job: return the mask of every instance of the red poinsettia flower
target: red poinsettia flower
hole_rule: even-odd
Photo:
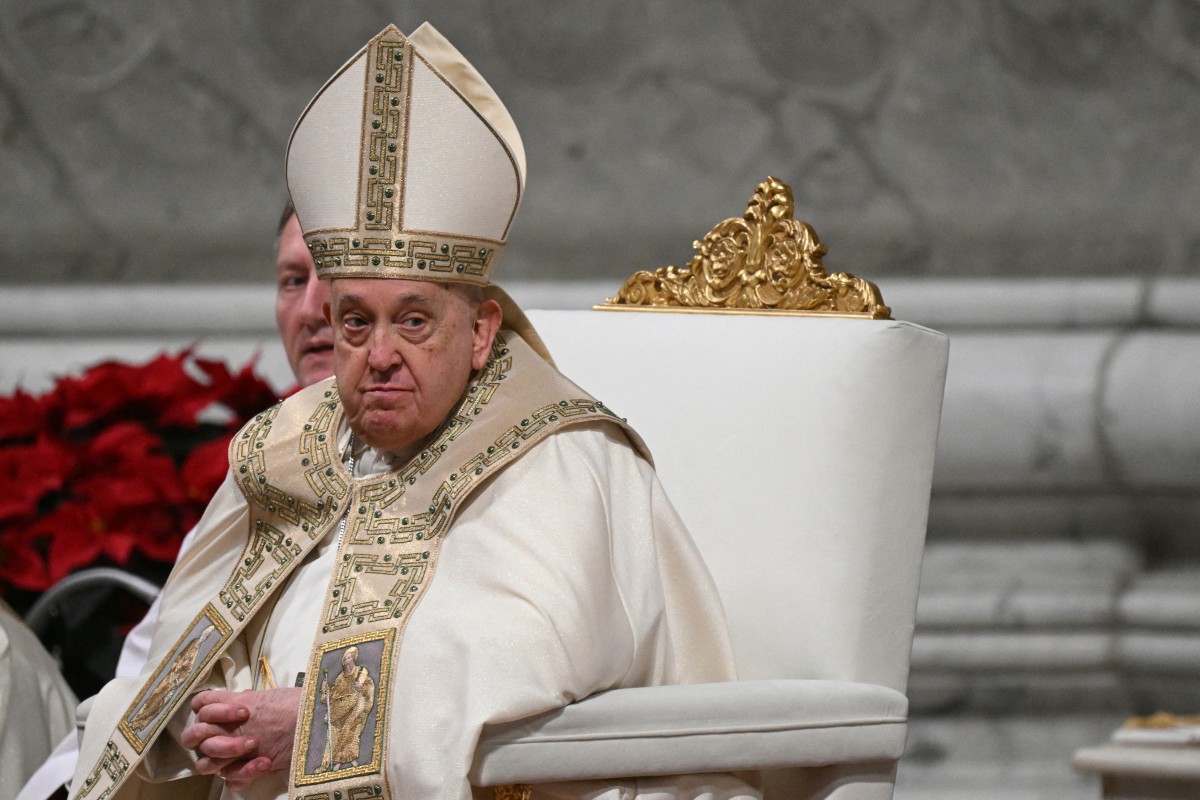
[[[162,503],[174,504],[185,500],[185,494],[173,460],[162,451],[162,439],[133,423],[120,423],[104,430],[88,443],[80,458],[80,464],[71,487],[72,495],[98,508],[142,507]]]
[[[62,441],[43,436],[31,444],[11,445],[0,449],[0,521],[36,513],[39,504],[47,494],[61,489],[75,467],[76,455],[72,448]]]
[[[32,396],[18,389],[11,397],[0,397],[0,442],[25,439],[35,436],[41,428],[45,411],[44,405]]]
[[[59,381],[48,399],[48,408],[64,430],[74,430],[116,416],[123,407],[130,405],[138,390],[138,385],[133,369],[126,365],[113,362],[106,362],[89,369],[83,376],[63,378]]]
[[[190,349],[175,355],[162,355],[141,366],[106,361],[79,376],[60,379],[52,391],[38,398],[19,391],[0,400],[0,595],[6,587],[40,592],[76,569],[103,563],[129,566],[151,562],[172,563],[185,532],[194,524],[227,472],[226,454],[229,437],[248,417],[278,400],[267,384],[254,375],[252,363],[235,373],[219,362],[197,359]]]
[[[121,551],[120,543],[112,543],[104,522],[80,503],[63,503],[49,514],[37,521],[30,529],[30,535],[47,553],[46,560],[50,585],[60,580],[74,570],[92,564],[104,553],[106,545],[111,550]]]
[[[243,367],[236,375],[232,375],[225,363],[200,359],[196,359],[196,365],[208,376],[214,390],[212,399],[230,410],[236,419],[244,420],[276,403],[279,399],[275,392],[254,373],[252,361]]]
[[[205,502],[213,496],[228,472],[228,446],[233,434],[228,434],[194,448],[185,461],[180,471],[184,488],[189,499]]]
[[[42,591],[48,588],[51,584],[47,565],[36,547],[36,538],[30,535],[27,529],[11,527],[0,532],[0,582],[8,584],[16,588],[31,591]]]

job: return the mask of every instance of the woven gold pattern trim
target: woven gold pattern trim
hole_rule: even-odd
[[[404,128],[407,124],[409,46],[406,40],[399,36],[396,40],[378,39],[368,44],[366,82],[366,94],[369,99],[365,119],[362,186],[363,192],[360,224],[367,230],[391,231],[399,218],[399,205],[402,201],[402,191],[397,190],[403,179],[400,167],[404,162]]]
[[[405,490],[436,465],[451,442],[464,433],[497,390],[513,364],[503,336],[497,335],[487,364],[471,382],[462,401],[427,446],[398,471],[386,473],[360,483],[355,506],[350,509],[345,538],[347,547],[388,546],[388,552],[346,552],[335,570],[327,614],[322,626],[322,633],[333,633],[355,624],[368,624],[405,616],[417,600],[429,572],[430,546],[449,524],[450,497],[461,497],[472,482],[465,472],[452,473],[451,480],[439,486],[427,510],[396,518],[387,510],[398,503]],[[361,600],[354,595],[360,577],[379,575],[396,578],[385,598]]]
[[[105,800],[112,792],[128,770],[130,765],[128,760],[123,756],[118,748],[110,741],[106,746],[104,753],[100,760],[79,789],[78,798],[85,798],[98,784],[102,777],[108,777],[108,788],[96,797],[96,800]]]
[[[329,400],[320,404],[301,435],[300,446],[306,481],[319,499],[314,503],[286,492],[267,481],[264,448],[280,406],[275,406],[255,418],[231,445],[231,460],[236,478],[251,507],[252,524],[250,538],[237,569],[219,594],[219,599],[238,622],[246,619],[281,577],[289,571],[304,550],[281,525],[298,526],[312,537],[323,533],[337,509],[337,499],[347,496],[347,486],[333,466],[335,455],[333,425],[337,403]],[[325,397],[335,396],[331,389]]]
[[[684,270],[669,266],[636,273],[598,310],[624,306],[664,310],[671,307],[716,310],[789,311],[890,320],[890,313],[875,284],[847,273],[827,274],[820,259],[828,251],[809,224],[795,219],[792,188],[771,176],[755,189],[743,217],[724,220],[693,245],[697,252]]]
[[[383,796],[382,789],[378,783],[372,785],[342,788],[296,795],[297,800],[378,800]]]
[[[533,786],[529,784],[512,784],[508,785],[502,785],[493,787],[493,792],[494,800],[531,800]]]
[[[499,248],[498,243],[478,239],[458,238],[427,234],[399,235],[403,238],[379,237],[355,237],[343,234],[317,233],[305,236],[319,276],[348,277],[382,277],[447,281],[457,280],[485,285],[490,277],[492,266]]]
[[[404,217],[409,122],[412,99],[412,71],[414,59],[424,60],[398,31],[391,27],[366,45],[365,96],[359,162],[359,191],[356,221],[353,228],[330,228],[305,231],[305,238],[320,277],[374,277],[487,284],[504,241],[449,233],[407,229]],[[516,211],[515,203],[508,224]]]

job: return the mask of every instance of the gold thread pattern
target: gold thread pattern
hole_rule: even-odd
[[[405,615],[415,603],[427,575],[430,552],[426,550],[412,553],[379,555],[370,553],[347,554],[344,560],[337,565],[328,616],[323,628],[323,632],[333,632],[349,627],[354,619],[360,624],[378,622]],[[351,601],[356,585],[357,575],[381,575],[398,577],[383,602],[374,600],[355,603]]]
[[[106,743],[104,752],[99,761],[85,780],[80,790],[78,798],[84,798],[97,786],[101,778],[105,776],[109,778],[108,788],[97,796],[96,800],[105,800],[112,792],[129,769],[129,762],[112,741]]]
[[[435,509],[398,517],[384,512],[399,503],[407,488],[432,469],[452,442],[465,432],[494,395],[513,365],[504,336],[497,334],[485,367],[470,382],[462,400],[428,445],[399,470],[387,473],[360,483],[350,509],[346,529],[346,550],[337,566],[330,593],[326,619],[322,626],[322,633],[333,633],[353,625],[403,617],[413,606],[427,574],[426,564],[430,557],[430,544],[440,530],[429,523]],[[382,600],[355,601],[356,576],[363,574],[386,575],[398,578]],[[350,547],[370,547],[379,545],[389,545],[389,552],[383,554],[351,552]],[[435,501],[444,505],[450,500],[439,497]]]
[[[378,784],[372,784],[353,787],[347,787],[336,790],[330,789],[296,796],[297,800],[372,800],[383,796],[382,787]]]
[[[711,310],[788,311],[890,320],[890,309],[884,304],[878,288],[871,282],[846,273],[827,274],[820,260],[827,251],[810,225],[794,218],[794,203],[791,187],[771,176],[757,186],[742,217],[724,220],[693,245],[697,252],[684,270],[672,266],[636,273],[600,309],[620,307],[677,308],[700,308]]]
[[[346,513],[348,526],[330,588],[338,604],[330,603],[330,615],[340,629],[373,622],[376,626],[355,635],[366,640],[387,631],[396,638],[379,683],[387,683],[404,626],[432,577],[439,545],[459,505],[491,470],[500,468],[566,422],[616,417],[599,402],[586,398],[545,403],[505,428],[493,415],[478,418],[513,376],[514,358],[504,337],[497,336],[487,365],[472,380],[455,411],[422,452],[399,470],[363,481],[352,481],[340,461],[336,440],[343,414],[334,385],[316,389],[296,405],[278,406],[260,414],[235,437],[230,449],[232,471],[250,509],[250,530],[241,559],[218,596],[219,601],[197,616],[118,723],[123,735],[109,740],[107,754],[91,772],[88,794],[105,785],[105,798],[128,776],[137,756],[159,731],[169,712],[158,710],[134,724],[134,715],[169,671],[169,663],[197,641],[196,663],[167,694],[166,709],[172,697],[182,697],[246,618],[316,542]],[[555,380],[539,377],[547,367],[522,343],[520,367],[516,393],[504,394],[504,408],[546,397]],[[326,781],[328,790],[305,796],[340,799],[386,797],[386,776],[371,775],[366,783],[347,786],[345,769]],[[381,752],[388,744],[385,716],[378,716]],[[448,448],[471,429],[470,450]],[[199,640],[212,633],[220,635],[210,648]],[[423,480],[416,499],[404,496]],[[445,463],[447,455],[462,465],[456,469]],[[476,454],[464,460],[459,450]],[[542,386],[534,392],[519,387]],[[277,421],[283,428],[273,435]]]
[[[434,280],[459,280],[484,284],[488,282],[498,243],[490,240],[422,233],[406,234],[402,232],[395,237],[354,237],[339,233],[310,233],[306,238],[319,275],[330,274],[347,277],[397,277],[403,275]]]
[[[238,566],[218,596],[235,619],[241,622],[286,572],[296,565],[304,549],[279,527],[301,527],[309,536],[308,546],[321,538],[332,523],[336,505],[333,495],[346,493],[345,482],[340,477],[332,480],[323,472],[306,477],[310,491],[321,489],[330,493],[313,501],[290,495],[267,482],[265,456],[267,440],[281,406],[259,413],[230,444],[230,464],[251,512],[252,529]],[[109,738],[104,756],[90,774],[85,795],[91,793],[107,774],[112,778],[100,798],[108,797],[128,775],[129,767],[161,731],[174,709],[233,637],[232,623],[220,614],[219,608],[210,603],[192,622],[116,724],[122,736]],[[322,430],[314,430],[310,441],[302,443],[312,454],[313,472],[332,460],[329,437],[324,428],[331,427],[336,418],[328,402],[319,404],[309,423]],[[188,667],[172,670],[177,660]],[[217,637],[210,647],[205,646],[214,633]],[[126,755],[125,745],[133,750],[132,757]]]
[[[304,230],[304,236],[320,276],[387,277],[487,285],[514,218],[523,192],[523,181],[511,147],[476,107],[394,27],[387,28],[368,43],[363,59],[364,100],[358,144],[358,185],[354,225]],[[413,230],[406,227],[404,208],[407,177],[411,167],[408,163],[408,141],[413,98],[413,69],[419,61],[476,116],[503,147],[510,166],[516,192],[503,232],[497,237],[466,235],[442,230]]]
[[[369,106],[365,135],[366,153],[360,225],[366,230],[391,231],[398,216],[398,198],[395,193],[401,177],[398,167],[404,155],[399,152],[402,129],[407,116],[400,108],[405,103],[410,45],[406,41],[379,39],[368,46],[367,94]]]
[[[494,800],[530,800],[533,788],[531,784],[511,784],[507,785],[500,785],[493,787],[493,794]]]
[[[332,633],[357,625],[402,618],[411,610],[423,587],[432,550],[448,530],[458,506],[480,480],[551,431],[556,423],[585,415],[603,414],[613,418],[615,414],[593,399],[569,399],[539,407],[501,433],[486,450],[473,455],[441,482],[433,493],[427,509],[399,516],[386,511],[398,502],[406,489],[436,464],[451,442],[464,433],[498,390],[512,364],[504,338],[497,335],[488,364],[470,384],[460,404],[430,444],[401,469],[360,484],[346,527],[346,549],[337,565],[321,632]],[[397,578],[382,599],[355,600],[359,576],[386,575]],[[353,547],[370,548],[387,545],[388,553],[354,552]]]
[[[332,522],[338,499],[348,495],[345,482],[334,468],[333,425],[336,418],[337,401],[326,401],[319,404],[300,436],[301,461],[306,482],[318,498],[314,504],[286,492],[267,481],[264,449],[281,405],[277,405],[256,417],[231,444],[231,460],[236,478],[250,506],[252,524],[249,538],[238,567],[219,594],[220,601],[238,621],[244,621],[283,575],[290,570],[303,549],[280,525],[298,526],[312,538],[319,538]],[[326,393],[327,398],[336,396],[332,390]]]
[[[302,711],[301,722],[298,728],[299,740],[295,751],[298,757],[293,769],[293,782],[296,787],[342,780],[381,772],[389,707],[389,687],[387,677],[391,676],[391,667],[397,633],[395,627],[361,634],[349,638],[318,645],[310,661],[309,674],[313,676],[311,682],[306,680],[305,699],[301,705]],[[375,642],[380,643],[379,657],[376,663],[374,709],[375,722],[371,742],[371,757],[368,763],[342,769],[308,772],[307,763],[317,709],[321,683],[320,668],[326,655],[335,651],[344,651],[351,647],[360,648]]]
[[[180,697],[186,695],[192,686],[207,674],[208,667],[232,635],[232,630],[212,604],[208,604],[193,620],[158,666],[153,677],[145,683],[126,712],[122,715],[118,728],[136,752],[140,754],[164,727]],[[212,644],[205,647],[211,639]]]

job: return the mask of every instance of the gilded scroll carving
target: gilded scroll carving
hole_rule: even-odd
[[[827,274],[820,260],[827,250],[809,224],[795,219],[792,188],[771,176],[755,190],[742,217],[724,220],[693,245],[697,252],[686,268],[667,267],[635,273],[602,308],[637,307],[719,310],[782,311],[887,319],[891,316],[875,284],[847,273]]]

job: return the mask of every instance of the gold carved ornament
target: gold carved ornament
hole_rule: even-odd
[[[664,310],[677,311],[780,312],[803,315],[891,319],[890,312],[875,284],[847,273],[827,274],[820,259],[828,251],[809,224],[795,219],[792,188],[772,176],[757,186],[742,217],[724,220],[693,245],[697,252],[684,270],[671,266],[635,273],[607,303],[594,307],[598,310]]]
[[[1181,716],[1160,711],[1148,716],[1142,717],[1131,717],[1124,722],[1123,727],[1130,729],[1168,729],[1180,727],[1200,726],[1200,715]]]

